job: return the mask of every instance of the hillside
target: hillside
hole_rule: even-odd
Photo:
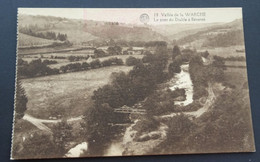
[[[188,35],[196,33],[196,32],[205,30],[209,29],[213,27],[215,27],[222,24],[223,23],[207,23],[205,24],[195,24],[197,25],[191,24],[173,24],[161,25],[151,26],[152,29],[161,34],[165,36],[167,36],[168,39],[173,40],[179,39]]]
[[[46,16],[19,15],[19,28],[27,27],[32,28],[36,32],[54,32],[58,33],[59,32],[63,34],[67,34],[68,40],[75,44],[78,44],[92,40],[103,39],[108,40],[110,39],[132,41],[146,41],[161,40],[168,41],[168,39],[162,35],[146,27],[137,27],[124,24],[114,23],[110,23],[98,21],[86,20],[81,20],[62,18],[58,17]]]
[[[238,19],[228,23],[227,23],[220,25],[216,25],[209,28],[204,28],[204,30],[200,29],[200,30],[196,32],[180,38],[177,42],[181,45],[191,46],[200,47],[224,47],[238,45],[242,45],[244,44],[243,33],[243,29],[242,22],[241,24],[242,19]]]
[[[35,37],[21,33],[19,33],[18,36],[18,46],[20,47],[24,47],[39,46],[44,46],[49,45],[55,42],[59,42],[60,41],[51,40]]]

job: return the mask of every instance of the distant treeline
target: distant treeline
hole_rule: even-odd
[[[19,30],[19,32],[25,34],[36,37],[43,38],[43,39],[56,40],[64,41],[67,40],[67,34],[58,33],[58,34],[54,32],[50,31],[44,32],[37,32],[32,29],[28,27],[21,27]]]
[[[110,39],[109,41],[101,40],[93,40],[86,42],[84,42],[84,44],[96,46],[113,46],[130,47],[141,47],[158,46],[164,46],[168,44],[164,41],[132,41],[120,40],[122,39],[116,40]]]
[[[89,63],[85,62],[81,63],[73,63],[62,66],[59,69],[55,68],[51,68],[46,65],[57,63],[56,61],[45,60],[43,61],[40,59],[34,60],[29,63],[28,62],[21,59],[18,59],[18,75],[22,78],[27,78],[38,77],[43,76],[52,75],[70,72],[74,72],[88,70],[93,69],[110,66],[117,65],[122,65],[124,64],[122,60],[123,59],[115,58],[110,58],[110,59],[100,62],[100,60],[93,60],[93,61]]]
[[[67,57],[67,58],[70,62],[84,60],[82,59],[88,60],[90,56],[88,55],[86,56],[71,56]]]
[[[167,46],[167,42],[163,41],[150,41],[144,44],[146,45],[143,46],[148,47],[154,47]]]
[[[20,49],[25,49],[23,50],[30,49],[37,49],[46,48],[61,47],[67,47],[72,46],[72,43],[68,41],[63,41],[65,42],[53,42],[52,44],[46,45],[29,46],[21,47],[23,46],[17,47]],[[71,50],[60,50],[62,51],[58,51],[58,52],[65,51],[63,52],[69,51]],[[54,53],[52,52],[43,52],[40,54],[49,53]],[[34,54],[38,54],[40,53],[36,53]],[[31,54],[33,54],[32,52]]]

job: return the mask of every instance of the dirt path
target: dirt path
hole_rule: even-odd
[[[34,117],[29,115],[30,114],[25,114],[23,118],[23,119],[28,121],[34,125],[41,130],[46,131],[50,133],[52,133],[51,129],[44,124],[45,123],[57,123],[61,122],[61,119],[54,120],[40,119]],[[84,117],[82,116],[78,116],[80,117],[76,117],[68,119],[67,122],[72,122],[80,120]]]
[[[206,101],[202,108],[199,109],[199,110],[192,112],[186,112],[183,114],[188,115],[189,115],[193,116],[197,118],[201,116],[201,115],[207,111],[208,111],[209,108],[215,100],[216,98],[216,97],[213,91],[212,85],[213,84],[209,83],[208,87],[207,91],[208,89],[208,96]]]

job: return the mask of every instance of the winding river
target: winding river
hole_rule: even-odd
[[[146,153],[160,144],[166,137],[168,126],[162,123],[157,130],[144,134],[140,136],[147,136],[158,135],[159,138],[147,140],[147,141],[138,142],[134,141],[134,139],[137,133],[133,128],[140,119],[136,120],[126,128],[124,135],[120,140],[113,142],[110,146],[106,151],[105,156],[113,156],[132,155],[140,155]],[[176,105],[185,106],[193,102],[193,87],[189,72],[189,64],[185,64],[181,66],[181,72],[177,74],[171,79],[169,83],[169,87],[171,90],[180,89],[185,89],[186,98],[182,101],[175,102]],[[206,112],[214,101],[216,97],[212,88],[213,84],[209,83],[208,88],[208,95],[207,99],[205,103],[201,108],[196,111],[188,112],[184,112],[185,115],[191,116],[197,118]],[[70,152],[70,157],[73,152],[75,157],[79,155],[77,150],[86,149],[86,145],[76,145],[77,149]],[[167,115],[157,116],[157,118],[172,118],[180,113],[170,113]],[[80,149],[79,146],[83,147]]]
[[[128,127],[127,127],[123,137],[121,141],[115,142],[111,144],[105,155],[106,156],[122,156],[125,150],[130,150],[130,155],[133,154],[137,155],[141,153],[141,152],[145,152],[161,143],[163,139],[165,139],[166,135],[166,131],[168,127],[166,125],[162,124],[161,125],[157,131],[154,131],[147,134],[149,137],[149,134],[156,134],[160,136],[160,138],[158,139],[141,142],[137,142],[133,141],[134,138],[137,132],[133,130],[133,126],[139,121],[137,119],[135,122]],[[193,85],[190,77],[189,70],[189,64],[185,64],[181,65],[181,72],[176,74],[170,81],[169,85],[171,90],[173,91],[178,88],[180,89],[184,89],[186,97],[185,100],[181,101],[176,101],[175,103],[176,105],[185,106],[192,103],[193,101]],[[172,118],[175,115],[169,114]]]
[[[176,74],[172,79],[170,82],[170,88],[172,91],[178,88],[179,89],[185,89],[185,91],[186,99],[182,101],[176,101],[175,104],[178,105],[185,106],[192,103],[193,101],[193,85],[190,77],[189,70],[189,64],[185,64],[181,65],[181,72]]]

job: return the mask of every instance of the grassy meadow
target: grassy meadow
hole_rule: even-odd
[[[32,36],[21,33],[19,33],[18,36],[18,45],[21,46],[40,46],[49,45],[53,43],[53,42],[57,42],[59,41],[45,39]]]
[[[238,88],[242,88],[246,81],[247,82],[248,82],[247,77],[247,69],[245,68],[232,68],[228,67],[224,72],[224,76],[225,76],[227,82],[231,84],[236,86]]]
[[[106,84],[109,83],[110,73],[123,71],[126,72],[130,71],[133,68],[129,66],[112,66],[110,67],[100,68],[86,71],[69,73],[35,78],[25,79],[22,80],[22,83],[25,90],[28,98],[27,109],[27,113],[35,117],[48,119],[50,117],[55,117],[59,116],[66,117],[73,117],[82,115],[89,106],[91,106],[91,98],[93,91]]]

